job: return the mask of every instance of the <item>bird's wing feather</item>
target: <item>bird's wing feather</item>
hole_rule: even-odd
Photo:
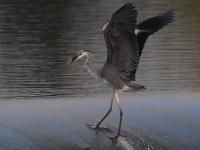
[[[104,35],[107,47],[107,53],[108,53],[106,62],[104,66],[104,67],[109,66],[115,67],[119,73],[119,75],[118,75],[122,80],[127,82],[131,81],[134,77],[133,78],[133,73],[137,68],[139,61],[140,56],[139,55],[139,48],[137,39],[135,34],[136,20],[137,16],[137,12],[135,8],[132,3],[128,3],[120,8],[120,9],[113,14],[110,20],[104,27]]]
[[[140,51],[140,56],[142,52],[142,50],[147,39],[149,35],[150,35],[162,28],[168,24],[174,21],[175,17],[175,12],[171,11],[167,11],[169,12],[166,12],[157,16],[150,18],[138,24],[137,24],[135,32],[139,43]]]

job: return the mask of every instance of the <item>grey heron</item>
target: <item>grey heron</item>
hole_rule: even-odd
[[[94,73],[91,64],[94,54],[91,50],[83,50],[78,52],[72,56],[68,59],[68,63],[72,63],[76,62],[82,58],[85,59],[85,66],[86,68],[92,76],[98,79],[106,81],[110,85],[111,85],[113,90],[112,95],[111,102],[108,110],[101,120],[94,126],[94,129],[99,129],[101,124],[106,118],[112,110],[113,101],[116,102],[120,112],[120,118],[118,130],[117,134],[110,139],[117,142],[119,137],[121,136],[121,127],[123,114],[122,109],[119,103],[119,98],[118,93],[122,91],[129,91],[133,90],[136,91],[146,88],[143,86],[135,83],[135,76],[138,66],[141,54],[146,41],[148,37],[152,34],[175,20],[175,12],[171,11],[166,12],[154,17],[148,19],[137,24],[137,11],[135,7],[132,3],[128,3],[124,5],[113,14],[111,18],[107,21],[103,27],[103,32],[107,48],[107,58],[105,63],[103,67],[96,73]]]

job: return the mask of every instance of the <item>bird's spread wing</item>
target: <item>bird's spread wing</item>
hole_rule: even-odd
[[[104,67],[112,66],[112,68],[116,68],[119,75],[118,75],[124,82],[128,82],[132,80],[133,80],[139,61],[140,56],[139,54],[139,50],[138,41],[135,34],[136,20],[137,16],[137,12],[135,8],[132,3],[128,3],[115,12],[112,16],[108,23],[105,24],[103,28],[104,32],[104,35],[107,47],[107,59],[105,64]]]
[[[167,12],[154,17],[148,19],[138,24],[137,24],[135,32],[139,43],[140,50],[140,54],[141,56],[142,50],[147,39],[149,35],[150,35],[162,28],[168,24],[174,21],[175,17],[175,12],[171,11],[169,11]]]

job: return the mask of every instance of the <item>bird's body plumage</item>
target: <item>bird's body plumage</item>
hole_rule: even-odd
[[[138,43],[137,38],[134,32],[135,32],[137,13],[136,9],[135,8],[132,4],[128,3],[112,15],[112,17],[106,25],[103,30],[106,43],[107,47],[107,59],[103,67],[100,72],[100,77],[101,77],[107,80],[114,88],[119,89],[123,88],[125,85],[133,79],[132,72],[137,69],[137,68],[139,61],[139,47]]]
[[[103,67],[99,72],[100,77],[103,78],[115,88],[117,89],[121,89],[125,86],[129,87],[131,81],[135,81],[135,77],[139,62],[142,51],[145,43],[148,37],[155,32],[162,28],[166,25],[174,20],[175,13],[173,11],[169,11],[160,15],[150,18],[138,24],[137,23],[137,11],[132,3],[128,3],[122,7],[113,14],[111,18],[103,27],[103,31],[107,48],[107,58],[105,63]],[[131,88],[135,86],[130,86]],[[142,89],[141,87],[137,89]]]
[[[75,62],[81,58],[86,57],[85,67],[89,72],[95,78],[99,77],[108,83],[113,88],[113,92],[110,106],[107,112],[103,118],[95,125],[94,129],[99,129],[101,124],[110,113],[112,110],[112,106],[114,99],[120,111],[120,119],[118,131],[116,136],[110,139],[117,140],[120,135],[121,131],[121,125],[123,113],[119,103],[118,91],[135,90],[145,89],[144,87],[131,81],[135,81],[135,76],[143,49],[148,37],[152,34],[165,26],[169,23],[173,22],[175,17],[175,13],[173,11],[169,11],[160,15],[150,18],[138,24],[137,23],[137,11],[135,7],[132,3],[127,3],[114,13],[110,19],[103,27],[103,31],[107,48],[107,58],[105,63],[103,67],[98,71],[97,76],[94,72],[93,74],[90,63],[90,60],[94,53],[89,50],[80,51],[68,60],[69,63]]]

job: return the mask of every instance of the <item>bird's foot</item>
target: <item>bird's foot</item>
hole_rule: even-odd
[[[112,130],[104,126],[100,126],[89,124],[85,124],[89,127],[87,128],[93,129],[97,131],[101,131],[114,132]]]
[[[89,127],[87,128],[98,130],[102,130],[99,126],[91,124],[85,124]]]
[[[127,137],[124,135],[118,134],[120,135],[117,135],[113,137],[108,137],[113,143],[117,143],[119,139],[120,138]]]

